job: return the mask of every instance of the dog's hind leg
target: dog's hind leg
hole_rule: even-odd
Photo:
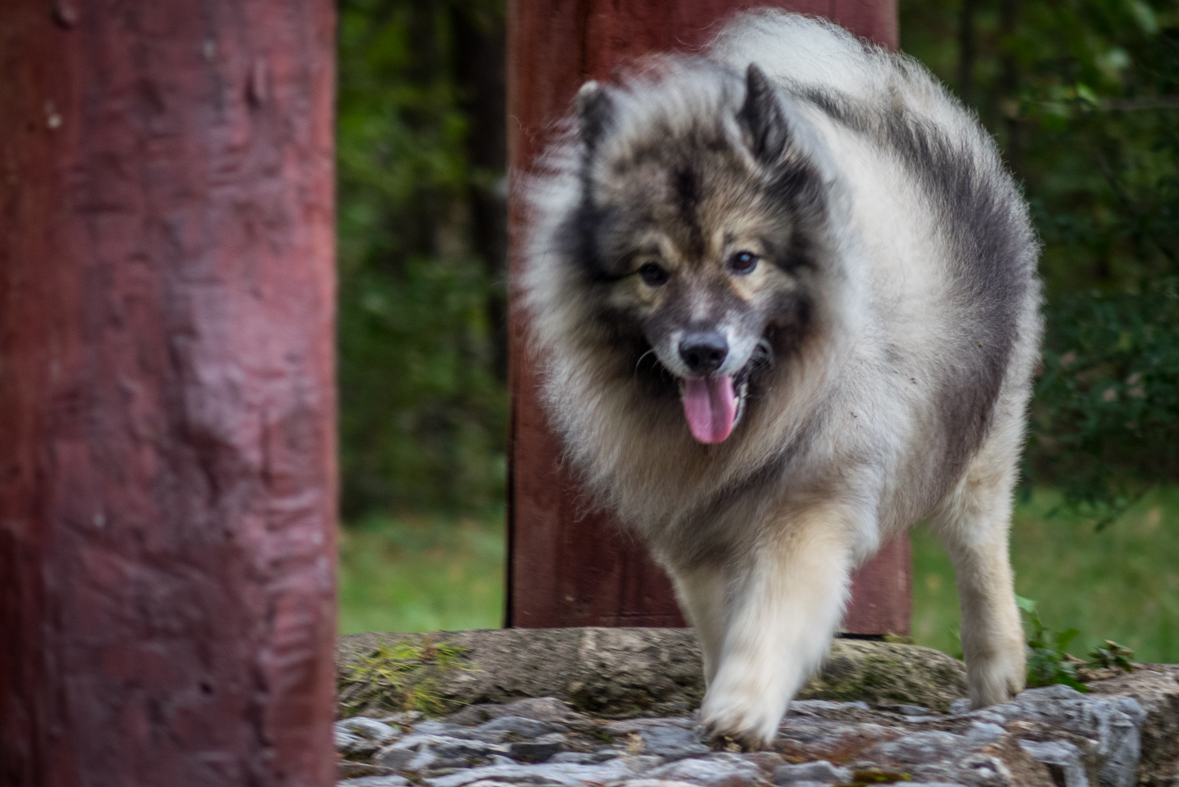
[[[701,709],[701,721],[712,736],[731,738],[750,748],[763,748],[772,741],[791,698],[826,656],[844,608],[851,565],[846,529],[833,512],[813,510],[791,519],[781,531],[764,533],[762,543],[737,566],[728,566],[728,595],[724,610],[723,635],[720,656]]]
[[[931,521],[955,566],[962,613],[960,629],[972,705],[977,708],[1007,701],[1024,688],[1026,674],[1025,642],[1015,597],[1008,551],[1013,489],[1016,471],[1014,460],[998,454],[992,442],[973,460],[964,477],[944,501]]]

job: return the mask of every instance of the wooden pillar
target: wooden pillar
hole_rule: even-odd
[[[638,541],[620,531],[609,516],[581,511],[576,483],[559,466],[559,447],[538,404],[535,377],[524,352],[524,327],[518,310],[513,312],[511,340],[512,423],[509,492],[509,581],[507,625],[526,627],[601,625],[684,626],[667,578],[649,559]],[[587,79],[609,79],[614,68],[648,52],[691,49],[705,44],[728,16],[750,4],[736,0],[639,0],[622,4],[608,0],[509,0],[508,86],[509,155],[512,171],[526,171],[546,145],[548,124],[567,113],[575,90]],[[907,539],[888,544],[854,579],[853,599],[843,626],[849,634],[908,633],[911,567]],[[789,0],[767,4],[832,18],[855,33],[894,48],[897,44],[896,0]],[[512,271],[518,270],[519,256],[513,254]],[[513,207],[513,222],[519,222],[518,206]]]
[[[0,783],[3,787],[333,785],[336,760],[332,744],[335,519],[333,134],[334,4],[329,0],[167,0],[6,0],[0,4]]]

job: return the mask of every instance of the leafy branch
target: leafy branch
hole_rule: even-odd
[[[1134,669],[1130,659],[1134,655],[1132,650],[1110,640],[1090,652],[1088,662],[1067,653],[1067,647],[1081,632],[1073,627],[1060,632],[1053,631],[1044,625],[1038,613],[1035,601],[1017,595],[1017,603],[1026,618],[1031,630],[1028,638],[1027,685],[1031,688],[1063,684],[1083,693],[1089,692],[1083,680],[1093,679],[1092,670],[1118,670],[1130,672]]]

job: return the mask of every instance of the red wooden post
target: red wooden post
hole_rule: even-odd
[[[335,782],[335,758],[330,731],[333,701],[335,472],[333,151],[334,5],[330,0],[179,0],[127,3],[110,0],[7,0],[0,5],[0,780],[4,787],[95,785],[328,785]]]
[[[580,511],[577,486],[559,465],[559,448],[538,405],[535,379],[524,352],[524,331],[518,311],[512,319],[510,384],[513,402],[509,518],[510,543],[508,625],[528,627],[595,625],[684,626],[669,583],[636,540],[619,531],[608,515]],[[508,47],[509,160],[513,171],[526,171],[545,145],[547,124],[566,113],[576,89],[588,78],[608,79],[614,68],[650,51],[686,50],[706,43],[728,16],[751,4],[737,0],[641,0],[624,4],[603,0],[509,0]],[[911,571],[908,543],[902,540],[887,545],[878,557],[863,567],[854,580],[852,603],[844,622],[846,632],[860,634],[908,633]],[[857,34],[895,48],[897,44],[896,0],[787,0],[767,4],[832,18]],[[513,254],[513,271],[520,260]]]

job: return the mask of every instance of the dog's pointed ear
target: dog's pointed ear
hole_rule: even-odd
[[[588,149],[594,151],[613,122],[615,108],[613,99],[605,87],[595,81],[589,81],[582,86],[576,95],[575,103],[581,138]]]
[[[758,66],[751,63],[748,67],[746,75],[746,98],[736,116],[746,138],[746,143],[755,157],[764,163],[773,164],[781,160],[789,143],[789,128],[784,114],[773,87],[768,78]]]

